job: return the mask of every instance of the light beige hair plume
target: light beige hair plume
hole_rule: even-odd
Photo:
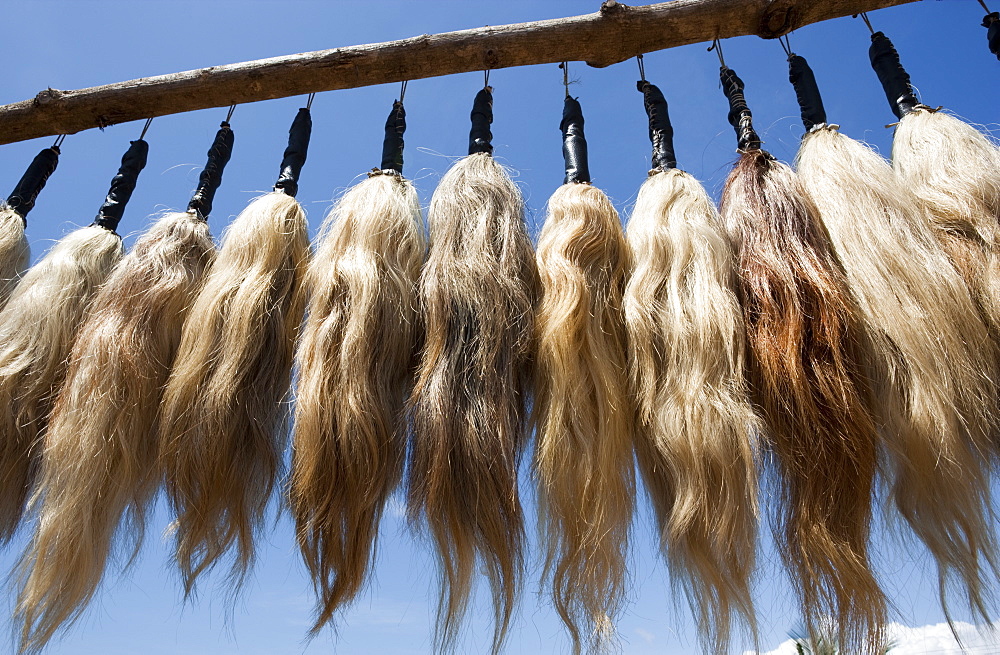
[[[314,633],[333,618],[336,611],[357,597],[369,575],[383,508],[402,477],[406,448],[405,401],[411,390],[420,335],[416,285],[426,250],[426,239],[416,189],[400,176],[378,171],[343,195],[323,225],[321,238],[304,283],[308,294],[307,317],[296,355],[298,373],[289,500],[300,549],[318,596]]]
[[[191,212],[167,214],[137,241],[132,251],[121,260],[94,299],[92,307],[73,344],[64,385],[57,397],[44,441],[42,472],[33,503],[40,509],[37,530],[23,558],[16,620],[22,624],[21,649],[33,653],[41,649],[60,627],[76,621],[96,592],[118,537],[124,553],[139,551],[146,515],[161,479],[157,463],[157,424],[160,400],[179,341],[182,322],[213,258],[214,248],[206,223]]]
[[[308,261],[309,249],[306,218],[300,204],[280,190],[257,198],[235,219],[227,231],[218,256],[184,323],[179,349],[164,393],[160,429],[160,455],[168,498],[175,513],[176,558],[186,593],[191,593],[197,576],[212,566],[233,546],[236,550],[229,577],[232,591],[238,588],[253,561],[254,542],[281,472],[286,433],[287,403],[294,343],[302,318],[304,299],[301,284]]]

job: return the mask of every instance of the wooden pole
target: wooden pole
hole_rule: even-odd
[[[32,99],[0,107],[0,144],[76,132],[151,117],[304,94],[482,70],[567,61],[584,61],[597,68],[612,65],[640,54],[683,45],[745,35],[774,38],[811,23],[916,1],[912,0],[679,0],[632,8],[612,0],[605,0],[598,13],[566,18],[473,29],[218,66],[71,91],[45,89]]]

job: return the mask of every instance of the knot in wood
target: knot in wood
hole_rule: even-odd
[[[797,26],[798,12],[794,2],[787,0],[776,0],[768,5],[761,16],[757,32],[758,36],[765,39],[774,39],[789,33]]]
[[[60,99],[63,95],[63,91],[49,87],[37,94],[34,99],[33,104],[36,106],[44,105]]]
[[[604,0],[602,3],[599,11],[602,16],[611,16],[624,14],[627,10],[627,6],[618,2],[615,0]]]

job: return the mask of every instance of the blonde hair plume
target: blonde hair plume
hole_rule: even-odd
[[[88,226],[76,230],[65,236],[37,263],[22,278],[0,315],[0,405],[5,409],[0,414],[0,541],[7,542],[17,529],[37,471],[39,437],[43,433],[55,393],[62,382],[72,341],[94,295],[122,255],[121,238],[116,234],[100,226]]]
[[[409,456],[408,507],[412,521],[425,520],[443,573],[435,635],[437,645],[444,650],[454,644],[471,592],[473,573],[479,563],[490,584],[495,619],[493,649],[498,651],[506,635],[522,578],[524,529],[517,483],[518,466],[526,439],[526,404],[530,388],[533,317],[538,282],[534,258],[523,219],[523,200],[506,171],[488,153],[475,153],[457,162],[440,181],[429,207],[430,251],[418,283],[425,336],[416,384],[411,398],[413,434]]]
[[[306,321],[296,355],[298,373],[289,502],[296,523],[298,543],[318,595],[314,633],[331,620],[338,609],[356,598],[370,572],[379,521],[389,496],[400,482],[406,452],[404,406],[412,385],[420,334],[417,307],[417,282],[426,249],[422,215],[414,186],[399,175],[376,173],[345,193],[325,222],[321,240],[304,282],[309,296]]]
[[[190,211],[163,216],[119,263],[95,297],[91,309],[74,342],[64,384],[57,397],[44,439],[41,476],[33,502],[40,509],[36,533],[23,558],[16,619],[21,623],[21,651],[39,652],[60,627],[77,620],[97,590],[117,535],[131,542],[136,553],[141,543],[146,515],[161,479],[157,463],[156,428],[160,399],[180,338],[181,324],[215,254],[207,224]]]
[[[725,652],[728,647],[734,616],[756,635],[755,616],[750,586],[755,564],[758,515],[757,478],[760,422],[750,401],[744,376],[746,333],[738,300],[733,248],[708,193],[696,179],[679,169],[654,170],[642,186],[626,231],[636,264],[624,297],[631,369],[638,400],[640,423],[636,438],[636,455],[660,527],[661,545],[671,567],[672,579],[689,601],[707,652]]]
[[[997,352],[964,283],[951,266],[915,198],[898,181],[888,163],[864,145],[840,134],[835,128],[826,125],[804,136],[797,161],[802,183],[815,202],[843,265],[873,339],[879,364],[890,461],[893,465],[892,495],[903,518],[926,545],[940,567],[941,597],[945,600],[945,583],[953,573],[964,585],[972,609],[988,620],[989,583],[983,577],[983,563],[995,569],[995,539],[991,525],[989,467],[983,456],[988,453],[997,403],[995,383]]]
[[[176,539],[175,557],[186,593],[192,593],[197,576],[212,566],[235,544],[236,552],[228,579],[235,591],[252,565],[255,538],[282,468],[288,391],[294,344],[304,306],[301,284],[309,253],[305,214],[296,199],[279,190],[257,198],[230,224],[216,260],[185,321],[177,356],[164,392],[160,428],[160,453],[168,499],[177,516],[172,526]]]
[[[0,310],[4,306],[20,278],[28,267],[30,250],[25,234],[24,225],[24,219],[17,212],[0,202]]]
[[[622,296],[631,270],[631,256],[617,212],[603,192],[587,183],[568,183],[558,188],[549,200],[547,217],[540,235],[536,258],[543,291],[536,318],[537,354],[536,397],[534,407],[537,438],[534,465],[538,480],[540,520],[546,540],[546,577],[550,577],[554,605],[572,637],[574,653],[585,643],[589,650],[602,650],[614,642],[614,620],[623,605],[627,579],[628,539],[634,504],[635,484],[633,453],[634,405],[629,390]]]

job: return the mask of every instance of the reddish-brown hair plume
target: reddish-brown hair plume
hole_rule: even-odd
[[[117,535],[129,542],[124,552],[137,552],[141,542],[146,514],[161,479],[157,465],[156,428],[161,395],[180,339],[181,325],[215,252],[206,223],[193,213],[175,213],[165,216],[145,234],[112,273],[95,298],[91,310],[74,343],[64,384],[58,395],[45,437],[41,477],[34,501],[40,504],[38,528],[24,557],[17,617],[22,624],[22,650],[40,651],[59,627],[78,618],[96,592]]]
[[[526,403],[529,389],[534,307],[538,283],[534,258],[523,219],[523,200],[511,178],[489,154],[479,153],[460,160],[444,176],[434,194],[429,211],[431,245],[428,260],[420,276],[420,302],[426,332],[417,381],[412,397],[413,435],[409,461],[408,504],[412,521],[423,520],[434,544],[443,576],[436,628],[436,644],[443,649],[453,646],[471,593],[473,574],[478,567],[490,581],[495,623],[493,650],[499,650],[505,637],[522,578],[524,530],[516,477],[526,435]]]
[[[816,211],[791,169],[761,150],[743,151],[722,192],[721,215],[737,246],[742,301],[751,353],[750,380],[764,418],[780,478],[779,547],[801,599],[806,627],[813,633],[822,617],[832,616],[845,649],[861,652],[873,651],[882,641],[882,628],[886,618],[886,601],[867,560],[874,479],[878,465],[878,438],[871,410],[871,386],[864,369],[868,347],[851,294]]]
[[[405,457],[405,400],[411,389],[419,337],[416,285],[427,246],[421,213],[414,185],[395,174],[375,174],[348,191],[330,214],[305,281],[309,297],[307,318],[296,356],[298,375],[289,502],[295,521],[300,549],[318,596],[314,633],[333,618],[335,612],[357,596],[369,575],[379,523],[385,503],[400,481]]]

